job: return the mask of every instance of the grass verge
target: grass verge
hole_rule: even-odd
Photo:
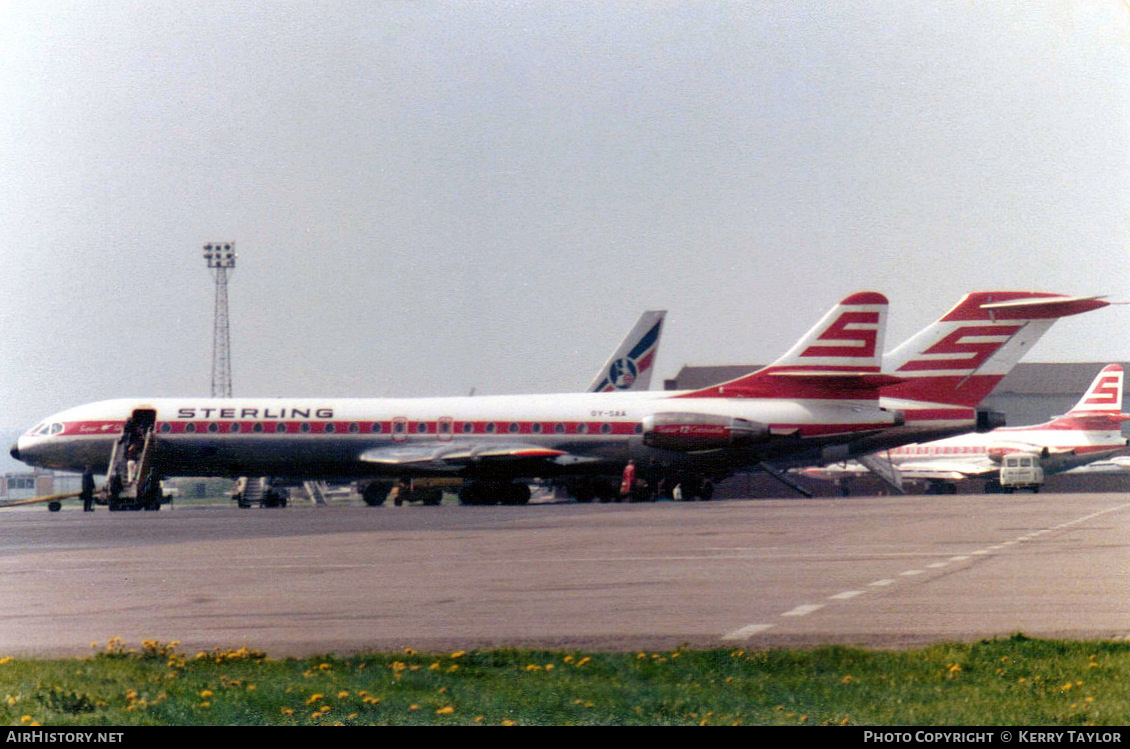
[[[878,651],[840,647],[762,650],[690,650],[625,653],[515,650],[421,653],[411,651],[279,660],[248,649],[181,654],[176,643],[146,642],[134,649],[114,639],[90,658],[60,660],[0,658],[0,722],[17,726],[244,725],[503,725],[695,725],[1124,725],[1130,704],[1130,643],[1045,641],[1018,636],[969,644],[942,644],[918,650]]]

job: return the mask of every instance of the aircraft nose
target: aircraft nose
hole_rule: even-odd
[[[18,447],[18,441],[17,443],[13,443],[10,449],[10,454],[15,460],[20,460],[19,448]]]

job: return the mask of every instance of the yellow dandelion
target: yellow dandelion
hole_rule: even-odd
[[[206,701],[199,703],[198,707],[202,709],[206,709],[210,708],[210,702]]]
[[[461,651],[456,651],[451,653],[449,657],[453,659],[457,659],[462,657],[466,655],[466,651],[459,650]]]
[[[324,695],[320,693],[315,693],[310,696],[306,701],[306,705],[310,705],[323,699]]]
[[[206,689],[200,692],[199,695],[201,698],[206,699],[212,697],[214,693],[210,690]]]
[[[419,709],[419,705],[416,703],[414,703],[410,705],[408,709],[411,711],[415,711]]]
[[[280,708],[282,715],[292,716],[294,713],[294,709],[287,707]]]
[[[338,699],[343,699],[347,698],[351,695],[348,691],[342,690],[337,695]]]
[[[433,671],[437,671],[441,670],[441,664],[438,660],[429,666],[429,670]]]
[[[502,721],[502,725],[505,726],[516,726],[517,722],[513,720],[510,719],[506,719]]]
[[[454,707],[449,705],[440,708],[436,710],[436,715],[446,715],[454,713]]]
[[[416,651],[410,647],[405,647],[402,652],[406,655],[415,655]]]
[[[843,677],[840,681],[841,684],[848,684],[852,682],[853,681],[853,677],[849,674]]]

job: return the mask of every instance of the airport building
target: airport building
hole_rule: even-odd
[[[12,501],[69,492],[76,492],[80,490],[81,477],[75,474],[54,473],[49,471],[9,472],[0,478],[0,502]]]

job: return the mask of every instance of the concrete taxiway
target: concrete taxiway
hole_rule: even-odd
[[[421,650],[507,645],[660,649],[680,645],[749,647],[843,643],[886,647],[1003,636],[1019,632],[1035,637],[1125,638],[1130,632],[1130,601],[1125,593],[1130,560],[1130,494],[1037,495],[772,500],[624,505],[542,505],[523,507],[292,507],[280,510],[193,509],[185,507],[154,513],[49,513],[37,507],[0,514],[0,655],[83,654],[117,636],[136,646],[144,639],[179,640],[184,651],[250,645],[277,656],[411,647]]]

